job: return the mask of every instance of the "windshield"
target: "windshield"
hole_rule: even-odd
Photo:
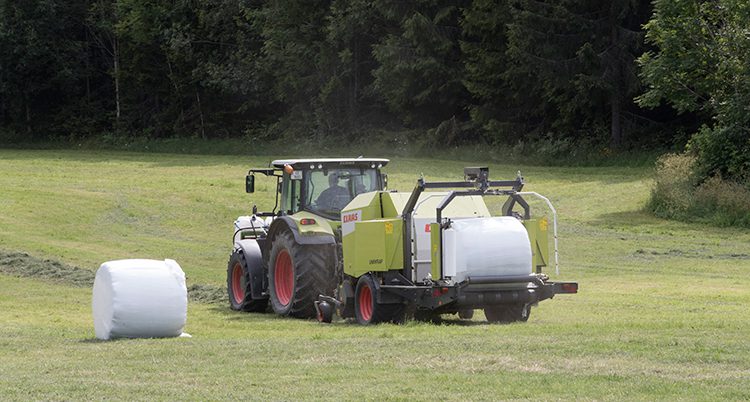
[[[354,168],[343,168],[341,169],[315,170],[306,171],[305,182],[306,182],[305,201],[308,210],[326,216],[339,216],[342,209],[358,194],[378,190],[378,177],[376,169]]]

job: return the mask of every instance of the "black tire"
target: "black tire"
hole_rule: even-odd
[[[531,310],[531,305],[526,305],[520,304],[522,305],[516,305],[511,307],[510,310],[511,317],[513,317],[515,321],[527,322],[529,318]]]
[[[529,305],[519,304],[517,305],[505,305],[485,307],[484,311],[488,322],[493,323],[501,323],[526,322],[529,318],[531,306]]]
[[[227,273],[227,290],[231,308],[238,311],[257,312],[265,312],[268,304],[268,299],[255,300],[251,298],[252,291],[251,287],[250,272],[246,258],[242,250],[238,248],[233,251],[228,262]]]
[[[312,318],[316,316],[314,303],[320,295],[332,296],[337,283],[335,276],[335,261],[332,247],[328,245],[301,245],[296,242],[290,231],[286,230],[278,235],[273,240],[268,270],[269,289],[271,305],[276,314],[301,318]]]
[[[465,309],[463,310],[459,310],[458,312],[458,316],[460,319],[464,319],[469,320],[473,318],[474,314],[474,310],[472,309]]]
[[[506,307],[504,306],[489,306],[484,308],[484,311],[487,321],[491,323],[497,323],[506,322],[506,313],[505,315]]]
[[[354,305],[355,315],[358,323],[364,325],[377,324],[383,322],[401,323],[404,319],[404,305],[399,303],[395,304],[385,304],[377,303],[376,298],[376,291],[374,279],[371,275],[367,274],[358,279],[355,292]]]
[[[317,302],[316,306],[317,314],[317,320],[322,323],[331,323],[333,318],[334,312],[334,307],[330,303],[326,301]]]

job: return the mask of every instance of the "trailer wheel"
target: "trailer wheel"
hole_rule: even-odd
[[[354,309],[357,322],[363,325],[375,324],[385,322],[402,323],[404,318],[404,304],[382,304],[377,302],[375,282],[371,275],[363,275],[357,282],[354,301],[355,303]]]
[[[473,318],[474,314],[474,310],[472,309],[465,309],[463,310],[459,310],[458,312],[458,316],[460,319],[464,319],[469,320]]]
[[[530,313],[531,305],[519,304],[517,305],[505,305],[485,307],[484,310],[487,321],[493,323],[510,323],[519,321],[524,322],[528,320]]]
[[[517,321],[526,322],[529,318],[531,309],[531,305],[525,305],[515,305],[510,308],[510,313],[513,318]]]
[[[263,312],[267,309],[268,299],[256,300],[252,299],[251,294],[251,288],[250,271],[248,263],[242,250],[238,248],[234,250],[229,259],[227,271],[227,289],[230,303],[230,307],[234,310],[253,312]]]
[[[334,271],[335,265],[332,248],[327,245],[301,245],[296,242],[290,231],[286,230],[275,237],[272,244],[268,275],[271,306],[276,314],[301,318],[311,318],[316,316],[314,303],[320,295],[332,296],[336,283]]]
[[[506,319],[506,306],[489,306],[484,308],[485,315],[488,322],[492,323],[509,322]]]

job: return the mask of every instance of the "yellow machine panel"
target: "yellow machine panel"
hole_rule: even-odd
[[[533,219],[522,221],[528,233],[532,251],[532,266],[537,273],[541,273],[543,267],[548,265],[549,256],[548,233],[549,222],[545,217],[540,219]]]
[[[355,223],[353,235],[354,241],[344,254],[344,262],[345,272],[349,275],[358,276],[371,271],[383,271],[397,269],[401,269],[403,264],[403,221],[399,219],[378,219]]]

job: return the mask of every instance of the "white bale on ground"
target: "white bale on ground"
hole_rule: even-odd
[[[96,338],[103,339],[123,337],[130,338],[153,337],[173,337],[180,336],[185,325],[187,316],[187,292],[184,273],[176,261],[168,259],[163,261],[143,259],[128,259],[105,262],[101,265],[96,274],[93,290],[92,307]]]

